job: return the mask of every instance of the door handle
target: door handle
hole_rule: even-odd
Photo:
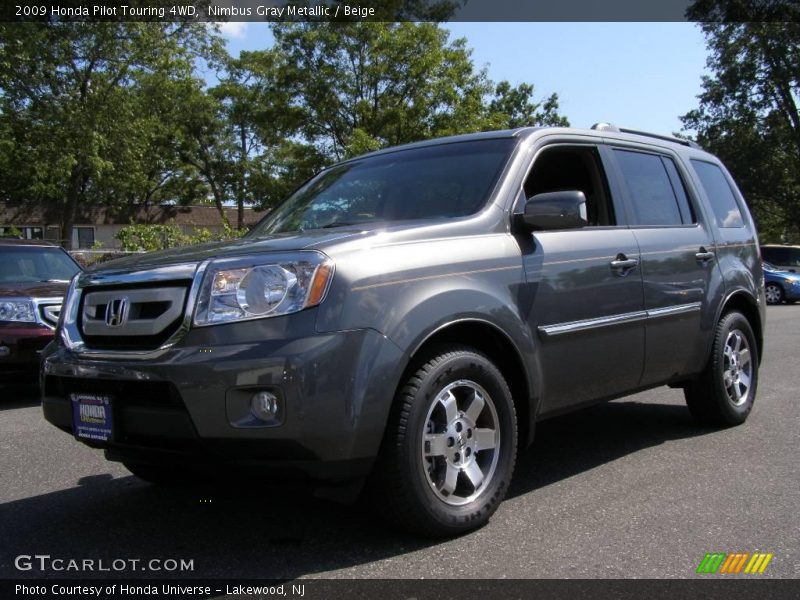
[[[705,264],[706,263],[714,259],[716,253],[708,251],[702,246],[695,255],[697,261]]]
[[[617,271],[617,274],[621,276],[625,276],[638,265],[639,260],[635,258],[627,258],[625,254],[619,253],[615,259],[610,262],[610,266],[612,270]]]

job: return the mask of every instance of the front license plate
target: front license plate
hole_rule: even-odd
[[[113,417],[111,405],[111,397],[107,395],[93,394],[71,394],[73,413],[73,431],[75,436],[80,439],[104,442],[112,440],[113,436]]]

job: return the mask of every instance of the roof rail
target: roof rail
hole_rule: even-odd
[[[650,137],[679,144],[698,149],[702,148],[694,141],[667,135],[658,134],[631,129],[624,128],[620,128],[619,132]]]
[[[680,144],[689,147],[700,149],[702,148],[696,142],[672,136],[664,135],[626,128],[621,128],[609,123],[600,122],[592,125],[591,129],[593,130],[632,134],[649,137]]]
[[[600,131],[605,131],[620,132],[620,129],[614,125],[610,123],[604,122],[599,122],[592,125],[590,129]]]

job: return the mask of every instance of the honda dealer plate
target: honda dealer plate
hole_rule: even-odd
[[[113,419],[111,405],[111,397],[107,395],[95,394],[71,394],[73,413],[73,433],[79,439],[103,442],[110,441],[113,436]]]

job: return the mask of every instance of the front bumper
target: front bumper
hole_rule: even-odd
[[[0,382],[15,381],[20,379],[35,380],[40,362],[40,355],[43,349],[53,338],[53,330],[48,327],[34,323],[2,323],[0,327]]]
[[[790,301],[800,301],[800,285],[792,283],[787,283],[783,285],[784,291],[784,299]]]
[[[114,416],[114,440],[100,445],[109,459],[156,464],[171,462],[192,466],[257,467],[304,474],[323,480],[339,480],[363,476],[369,471],[379,448],[396,385],[405,361],[399,348],[379,332],[369,329],[317,334],[313,328],[313,314],[300,315],[192,330],[179,345],[148,359],[89,358],[54,343],[47,351],[42,368],[44,418],[64,431],[72,432],[72,409],[69,394],[79,392],[111,394]],[[278,426],[244,427],[232,425],[231,404],[241,403],[242,395],[260,389],[275,390],[284,404],[283,422]]]

